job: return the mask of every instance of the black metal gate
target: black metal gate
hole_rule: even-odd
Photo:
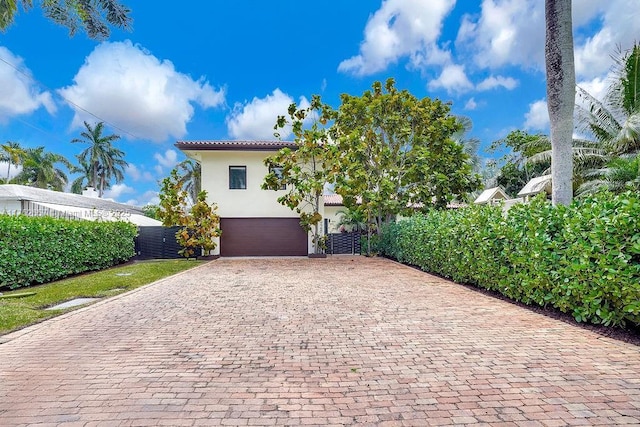
[[[182,227],[144,226],[138,228],[139,233],[135,240],[135,249],[138,259],[174,259],[183,257],[177,252],[183,248],[177,243],[175,234]]]
[[[327,235],[327,243],[326,254],[360,254],[361,249],[360,238],[360,233],[331,233]]]

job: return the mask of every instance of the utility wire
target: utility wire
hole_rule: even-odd
[[[43,83],[36,79],[31,75],[21,70],[17,67],[0,56],[0,61],[6,64],[12,68],[16,71],[42,87],[46,89],[51,93],[56,95],[61,98],[69,104],[103,122],[113,128],[128,135],[133,138],[142,140],[144,139],[102,118],[90,111],[70,100],[59,93],[53,90]]]

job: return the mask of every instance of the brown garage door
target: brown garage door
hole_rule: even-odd
[[[299,218],[222,218],[220,227],[222,231],[220,245],[221,256],[231,257],[236,256],[294,256],[307,255],[308,251],[307,242],[307,233],[300,227]]]

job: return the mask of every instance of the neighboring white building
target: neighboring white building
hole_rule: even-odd
[[[500,187],[492,187],[494,188],[485,189],[478,197],[474,202],[476,204],[494,204],[500,202],[506,201],[510,198],[504,190]]]
[[[552,175],[542,175],[544,176],[537,177],[530,180],[520,191],[517,196],[525,199],[525,201],[538,194],[544,192],[548,195],[551,195],[552,189]]]
[[[325,229],[330,233],[336,233],[340,232],[338,225],[342,216],[342,212],[346,210],[345,205],[344,207],[342,196],[337,194],[324,194],[324,219]]]
[[[306,255],[313,252],[312,236],[302,229],[299,223],[299,214],[277,202],[278,197],[283,196],[287,190],[264,190],[260,187],[269,171],[264,164],[265,159],[285,147],[295,149],[294,142],[272,141],[209,141],[179,141],[175,145],[188,156],[201,164],[202,176],[202,190],[207,191],[208,202],[216,203],[218,207],[217,213],[221,219],[220,227],[222,232],[215,253],[224,256],[285,256]],[[324,216],[324,205],[321,203],[320,214]]]
[[[66,193],[32,187],[13,184],[0,185],[0,213],[21,214],[32,216],[50,216],[59,218],[78,219],[82,220],[127,221],[139,226],[152,226],[161,225],[160,221],[146,217],[140,208],[103,199],[97,198],[91,190],[85,192],[85,195]]]

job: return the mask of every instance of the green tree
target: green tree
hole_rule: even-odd
[[[164,178],[161,184],[161,189],[159,195],[159,209],[157,213],[158,219],[162,221],[164,226],[168,227],[182,225],[182,218],[187,215],[187,193],[183,190],[178,173],[177,169],[174,168],[168,177]]]
[[[339,227],[344,227],[345,231],[352,232],[362,233],[367,230],[367,226],[366,217],[362,210],[357,208],[352,208],[348,209],[339,211],[340,217],[338,224]]]
[[[586,134],[599,143],[602,148],[613,157],[640,153],[640,45],[636,42],[628,52],[619,52],[615,60],[612,83],[609,87],[602,101],[596,98],[581,87],[577,86],[578,101],[576,105],[577,127],[578,131]]]
[[[206,202],[207,192],[202,190],[198,195],[195,203],[190,210],[190,214],[183,218],[182,228],[176,235],[177,241],[183,248],[179,253],[188,258],[200,251],[204,253],[205,256],[210,254],[217,246],[214,239],[222,234],[219,227],[220,219],[216,213],[217,205],[210,205]]]
[[[7,173],[5,183],[9,183],[10,179],[11,166],[16,167],[20,165],[21,161],[25,154],[25,149],[21,147],[19,143],[10,141],[8,141],[4,144],[0,145],[0,161],[3,161],[7,163]]]
[[[112,179],[117,183],[124,181],[124,169],[129,165],[124,159],[124,152],[112,145],[113,142],[119,140],[120,136],[115,134],[107,135],[103,135],[104,123],[100,122],[93,127],[85,121],[84,123],[85,129],[81,134],[81,138],[76,138],[71,141],[73,143],[81,143],[90,145],[77,156],[81,166],[79,169],[83,174],[83,180],[86,179],[88,185],[97,189],[100,198],[103,196],[105,189],[110,188]]]
[[[175,167],[168,178],[163,179],[160,194],[160,203],[155,216],[163,222],[163,226],[178,226],[182,227],[176,232],[176,240],[182,247],[179,253],[188,258],[197,254],[198,250],[204,251],[207,256],[216,246],[215,238],[220,236],[221,232],[219,227],[220,219],[216,212],[217,206],[213,204],[209,205],[206,201],[207,195],[206,191],[201,191],[198,195],[194,204],[189,209],[187,205],[188,195],[182,186],[178,172]]]
[[[547,84],[547,101],[550,123],[552,154],[551,170],[552,178],[552,204],[568,205],[573,199],[573,155],[572,151],[573,141],[572,135],[574,127],[573,117],[575,98],[575,75],[571,0],[545,0],[545,20],[546,24],[545,57]]]
[[[502,187],[511,196],[515,196],[526,184],[531,179],[548,173],[551,163],[550,158],[544,158],[537,155],[547,150],[550,155],[550,142],[547,135],[541,134],[530,134],[526,131],[516,130],[511,132],[504,138],[493,142],[489,149],[490,153],[502,148],[506,148],[510,151],[499,160],[500,168],[496,180],[496,184]],[[536,158],[535,162],[530,161],[531,158]]]
[[[336,172],[335,155],[336,146],[331,143],[326,125],[334,113],[330,107],[323,103],[318,95],[314,95],[308,108],[300,108],[293,102],[289,107],[287,116],[279,116],[275,126],[276,130],[291,126],[296,146],[295,150],[286,146],[263,162],[270,169],[262,185],[263,189],[279,190],[285,186],[288,191],[277,199],[279,203],[297,212],[300,216],[300,225],[306,232],[312,232],[312,238],[315,254],[322,253],[324,248],[324,236],[320,229],[322,217],[320,213],[321,202],[325,186],[333,181]],[[304,126],[307,121],[312,121],[310,126]]]
[[[619,193],[630,190],[638,192],[640,189],[640,155],[633,156],[625,156],[613,158],[602,168],[592,170],[588,180],[579,189],[581,196],[595,193],[604,189],[614,193]]]
[[[480,146],[480,139],[473,137],[468,137],[473,127],[471,119],[464,116],[458,116],[457,119],[460,125],[459,129],[452,134],[452,140],[462,146],[464,152],[468,157],[468,161],[472,167],[472,172],[479,174],[481,173],[482,165],[482,159],[478,153]]]
[[[198,195],[201,191],[201,164],[192,159],[187,159],[178,164],[177,168],[180,175],[180,182],[183,188],[188,194],[193,205],[197,202]]]
[[[93,175],[93,166],[80,156],[75,156],[78,160],[78,166],[74,166],[73,172],[78,173],[78,171],[81,175],[73,180],[71,187],[71,192],[77,194],[81,194],[85,188],[90,186],[90,180]]]
[[[159,213],[160,209],[160,205],[149,204],[142,207],[142,210],[145,216],[153,219],[160,220]]]
[[[62,165],[69,169],[73,169],[73,165],[64,157],[58,154],[45,151],[45,147],[41,146],[36,148],[27,148],[21,158],[22,171],[13,179],[16,183],[35,187],[49,189],[57,191],[62,191],[68,180],[66,173],[57,165]]]
[[[127,30],[131,28],[132,22],[129,9],[118,1],[114,0],[41,0],[40,5],[45,16],[58,24],[68,28],[71,37],[80,29],[86,32],[91,39],[101,39],[108,38],[110,34],[108,25]],[[33,9],[34,0],[2,0],[0,4],[0,31],[5,32],[14,21],[19,11],[19,5],[24,12]]]
[[[472,170],[468,155],[464,153],[463,146],[451,139],[455,132],[461,130],[461,124],[451,115],[449,104],[427,98],[418,99],[406,90],[396,90],[394,79],[388,79],[384,86],[379,82],[373,83],[373,90],[366,91],[359,97],[343,94],[340,107],[332,130],[340,155],[340,173],[337,177],[336,192],[342,195],[346,207],[355,207],[358,201],[367,218],[369,234],[374,230],[380,231],[383,223],[393,220],[397,214],[411,215],[418,209],[426,210],[432,207],[445,207],[448,202],[478,188],[479,180]]]

